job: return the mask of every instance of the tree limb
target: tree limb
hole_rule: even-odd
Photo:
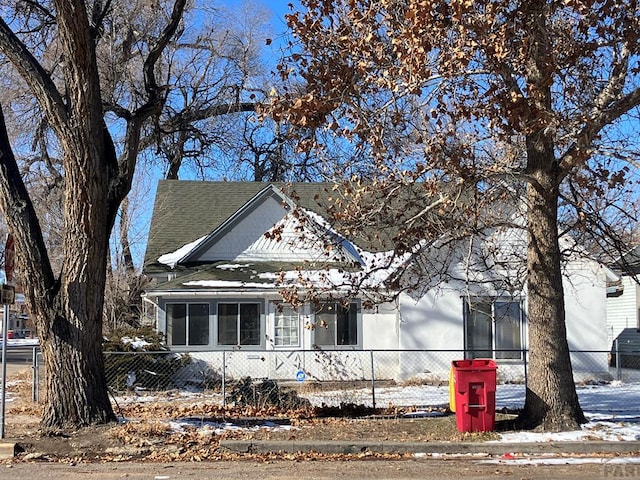
[[[65,105],[62,96],[48,73],[9,27],[5,21],[0,17],[0,49],[7,57],[34,93],[44,111],[51,117],[51,125],[65,125],[68,119]]]
[[[603,128],[634,108],[640,106],[640,87],[639,87],[611,104],[606,110],[601,111],[587,122],[576,137],[576,139],[560,159],[560,176],[565,177],[573,169],[578,166],[587,158],[589,158],[593,150],[593,144],[595,139]]]
[[[611,73],[607,82],[594,101],[594,106],[590,115],[582,129],[578,133],[574,142],[560,159],[560,173],[563,179],[573,169],[589,157],[593,149],[593,143],[598,134],[604,127],[640,104],[640,86],[623,96],[622,92],[629,73],[629,63],[634,56],[633,52],[637,50],[637,45],[628,46],[625,42],[622,46],[619,57],[614,61]]]
[[[109,192],[110,218],[115,218],[121,201],[131,188],[135,166],[140,149],[140,137],[142,128],[146,120],[155,115],[159,115],[165,100],[164,88],[158,85],[155,74],[156,65],[162,53],[178,29],[187,0],[176,0],[171,15],[169,22],[153,47],[144,63],[144,69],[145,89],[149,96],[147,102],[130,115],[127,121],[126,136],[124,151],[118,162],[118,174],[110,186]]]
[[[56,283],[49,259],[40,224],[26,187],[23,181],[8,138],[2,107],[0,105],[0,206],[10,230],[15,239],[18,255],[22,260],[21,265],[24,277],[29,280],[22,287],[34,291],[37,296],[51,300],[57,291]]]

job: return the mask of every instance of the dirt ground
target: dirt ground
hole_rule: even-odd
[[[418,458],[396,455],[317,455],[310,453],[262,455],[237,455],[222,451],[218,445],[220,439],[226,437],[280,438],[351,439],[376,438],[400,441],[422,439],[440,440],[460,437],[452,417],[407,420],[393,419],[300,419],[294,422],[299,428],[286,432],[268,432],[262,429],[252,433],[226,433],[222,435],[203,435],[200,429],[178,433],[170,432],[155,412],[161,408],[157,405],[135,410],[137,414],[146,413],[150,417],[133,419],[121,424],[85,429],[75,432],[62,432],[57,436],[41,436],[38,431],[38,416],[24,412],[8,414],[7,430],[23,450],[15,458],[0,461],[0,480],[22,478],[82,480],[150,480],[196,479],[200,480],[229,479],[244,479],[279,480],[297,478],[331,480],[335,479],[398,480],[425,478],[452,480],[460,479],[485,480],[503,477],[526,480],[603,478],[622,475],[635,478],[635,466],[603,465],[566,463],[558,465],[515,465],[484,462],[492,459],[488,456],[476,456],[461,458]],[[193,411],[193,406],[175,405],[175,413],[180,419],[183,413]]]
[[[9,375],[7,385],[8,401],[5,418],[5,442],[16,444],[18,451],[14,461],[94,462],[140,460],[159,462],[239,459],[238,454],[230,453],[219,447],[220,439],[295,440],[350,440],[375,439],[386,442],[479,440],[492,438],[492,433],[461,433],[457,431],[453,414],[432,418],[403,418],[399,412],[388,412],[384,415],[372,416],[370,412],[353,407],[349,410],[328,410],[321,412],[312,409],[284,412],[276,408],[224,408],[217,404],[207,402],[205,398],[184,400],[173,392],[152,397],[152,401],[143,401],[114,406],[116,414],[124,420],[117,424],[86,428],[76,431],[64,431],[43,435],[39,428],[40,406],[31,400],[31,381],[29,369]],[[250,428],[217,432],[205,425],[226,422]],[[177,430],[172,428],[170,421],[189,419],[190,425]],[[287,429],[271,429],[259,428],[266,420],[274,424],[286,425]],[[306,453],[298,455],[300,460],[314,455]],[[252,457],[243,454],[243,460]]]

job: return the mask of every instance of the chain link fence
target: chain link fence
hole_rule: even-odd
[[[204,394],[209,401],[225,404],[234,402],[232,390],[242,383],[244,389],[254,386],[254,405],[260,406],[260,385],[267,381],[275,385],[295,391],[315,406],[363,405],[371,407],[441,407],[449,405],[448,385],[452,361],[465,358],[465,351],[435,350],[376,350],[354,351],[348,350],[248,351],[236,350],[182,353],[169,351],[147,352],[105,352],[106,379],[114,395],[134,394],[140,396],[174,391]],[[640,368],[629,368],[629,357],[640,357],[640,351],[616,351],[615,346],[612,351],[571,351],[575,381],[578,385],[607,383],[615,380],[627,383],[640,383]],[[517,408],[524,404],[528,364],[528,351],[496,351],[492,352],[497,364],[498,395],[505,404]],[[40,354],[36,357],[34,372],[34,401],[39,399],[38,373],[42,362]]]

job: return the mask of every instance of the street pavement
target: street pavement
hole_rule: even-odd
[[[0,480],[33,479],[96,480],[191,480],[247,479],[256,480],[312,479],[325,480],[343,479],[354,480],[383,480],[428,479],[456,480],[460,479],[481,480],[504,478],[527,480],[572,479],[600,479],[616,477],[637,478],[640,469],[633,465],[599,465],[589,464],[527,465],[489,464],[474,460],[447,459],[383,460],[366,458],[352,461],[330,460],[300,461],[296,460],[241,460],[237,461],[156,463],[134,462],[76,463],[18,463],[0,467]]]
[[[640,441],[609,442],[605,441],[572,441],[517,443],[491,442],[379,442],[374,439],[354,442],[336,441],[314,441],[232,440],[220,440],[220,446],[232,452],[241,453],[281,453],[314,452],[326,454],[360,454],[364,452],[394,454],[418,454],[459,455],[476,454],[499,455],[518,453],[533,455],[566,455],[573,454],[583,456],[611,455],[640,456]]]

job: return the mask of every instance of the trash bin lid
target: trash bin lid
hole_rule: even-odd
[[[493,359],[484,359],[478,358],[476,359],[472,359],[456,360],[452,361],[452,368],[459,370],[485,370],[496,369],[497,365]]]

